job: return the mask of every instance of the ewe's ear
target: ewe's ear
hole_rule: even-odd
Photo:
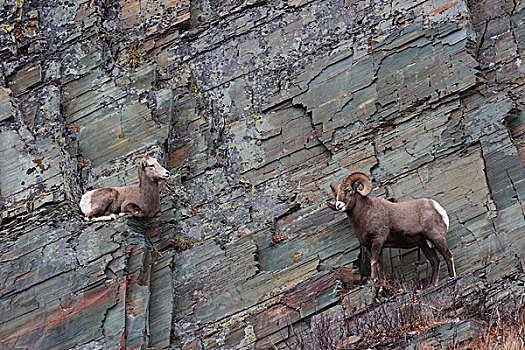
[[[334,195],[335,196],[340,185],[340,183],[338,182],[332,182],[330,185],[331,190]]]

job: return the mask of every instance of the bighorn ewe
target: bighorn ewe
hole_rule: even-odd
[[[360,172],[353,172],[344,179],[342,183],[333,182],[330,186],[335,198],[335,205],[327,202],[328,207],[335,211],[345,212],[361,244],[371,252],[371,282],[376,282],[378,278],[384,280],[382,261],[382,251],[383,247],[402,248],[420,247],[432,266],[431,279],[429,285],[437,285],[440,261],[436,250],[443,256],[447,264],[449,276],[454,278],[456,274],[452,255],[446,243],[446,235],[449,224],[449,220],[445,210],[435,201],[431,199],[420,199],[398,203],[394,203],[382,198],[368,198],[372,188],[372,182],[368,176]]]
[[[141,218],[148,218],[159,217],[161,214],[161,207],[158,181],[168,178],[169,172],[160,165],[153,157],[146,155],[137,155],[132,159],[142,158],[138,170],[138,174],[140,182],[128,186],[97,189],[88,192],[83,195],[79,204],[80,210],[86,215],[86,219],[93,221],[111,220],[123,215],[132,215]]]

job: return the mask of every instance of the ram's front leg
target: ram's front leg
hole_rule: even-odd
[[[378,279],[378,277],[382,277],[382,264],[381,266],[382,261],[380,260],[382,255],[381,252],[382,252],[383,244],[382,242],[377,242],[372,244],[371,251],[371,257],[370,261],[371,265],[371,273],[370,282],[372,283],[376,283]]]

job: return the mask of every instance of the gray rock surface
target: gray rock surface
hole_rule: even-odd
[[[331,196],[329,183],[354,170],[369,173],[374,183],[373,195],[399,201],[423,197],[433,197],[446,209],[451,220],[448,241],[456,263],[459,278],[424,292],[432,297],[452,288],[463,303],[489,303],[523,293],[525,233],[525,96],[524,81],[525,5],[520,1],[457,1],[209,0],[29,1],[7,0],[0,3],[0,297],[0,347],[39,349],[268,349],[293,341],[297,328],[313,329],[323,315],[357,317],[381,304],[372,286],[359,283],[359,244],[344,216],[332,213],[324,204]],[[137,180],[133,154],[153,153],[173,174],[162,188],[163,216],[148,222],[128,218],[106,223],[85,223],[76,206],[83,192],[92,188],[127,185]],[[419,251],[391,249],[384,252],[388,273],[423,282],[429,274],[429,265]],[[412,345],[424,340],[437,347],[468,338],[476,331],[465,311],[459,322],[445,322],[422,335],[413,334]],[[181,250],[175,236],[194,242]],[[478,299],[479,288],[485,288],[492,298]],[[355,334],[347,342],[356,344],[363,339]]]

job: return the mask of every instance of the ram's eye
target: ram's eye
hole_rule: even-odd
[[[149,167],[155,167],[155,165],[154,164],[150,164],[150,165],[147,166]]]

